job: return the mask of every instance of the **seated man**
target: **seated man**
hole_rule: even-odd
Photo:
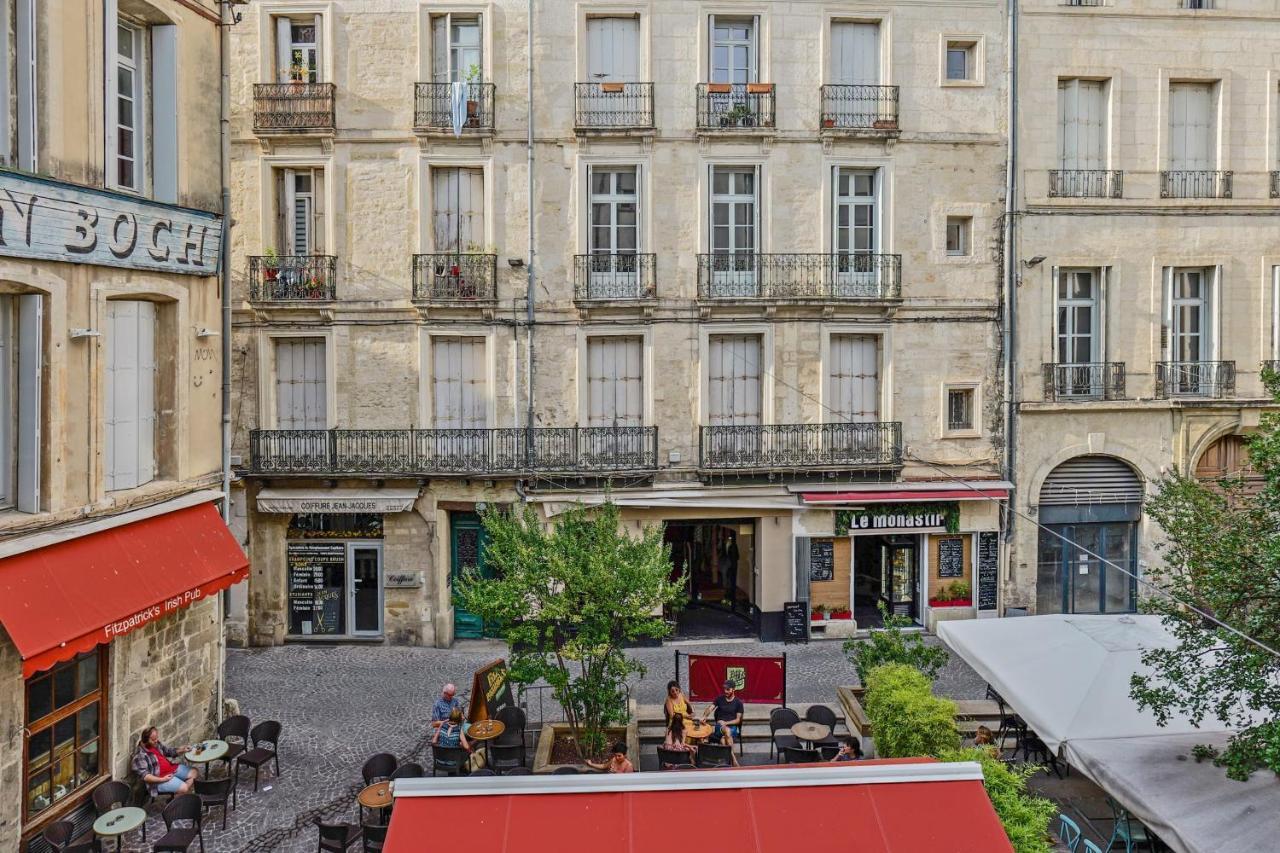
[[[147,787],[152,797],[162,794],[184,794],[189,793],[198,777],[198,771],[174,760],[191,749],[190,745],[174,749],[160,742],[156,727],[150,726],[142,731],[131,764],[132,770]]]
[[[731,680],[724,680],[723,685],[723,693],[713,701],[713,706],[708,708],[702,718],[703,723],[707,722],[707,716],[714,708],[715,736],[719,742],[732,747],[739,738],[744,711],[744,706],[741,700],[736,697],[736,684]]]
[[[451,712],[455,709],[462,710],[462,705],[460,700],[456,698],[456,685],[447,682],[442,689],[441,696],[433,704],[431,716],[431,726],[438,729],[444,721],[449,719]]]

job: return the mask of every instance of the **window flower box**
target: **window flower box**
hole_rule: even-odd
[[[973,605],[971,598],[947,599],[949,600],[933,599],[929,599],[929,606],[933,608],[960,607],[972,607]]]

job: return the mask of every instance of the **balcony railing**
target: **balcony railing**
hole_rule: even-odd
[[[655,470],[657,466],[657,427],[632,426],[601,427],[454,429],[323,430],[252,430],[250,436],[250,466],[255,474],[375,474],[379,475],[418,474],[517,474],[524,472],[600,473]]]
[[[1174,170],[1161,172],[1160,194],[1162,198],[1232,198],[1233,171],[1213,170]]]
[[[700,467],[704,469],[748,470],[879,467],[899,466],[902,462],[901,422],[880,422],[876,423],[858,423],[702,426],[700,433]]]
[[[1190,397],[1217,399],[1234,396],[1236,384],[1236,367],[1234,361],[1205,361],[1201,362],[1156,362],[1155,387],[1155,396],[1161,399]]]
[[[290,82],[286,83],[255,84],[253,88],[254,102],[254,128],[256,132],[268,131],[299,132],[333,130],[335,126],[334,110],[335,86],[331,83],[313,83]]]
[[[436,253],[432,254],[416,254],[413,258],[413,299],[417,301],[470,303],[491,302],[496,299],[496,254]]]
[[[655,274],[656,254],[594,253],[575,256],[575,299],[579,301],[618,301],[652,299],[656,294]]]
[[[336,295],[336,257],[325,255],[292,255],[288,256],[249,256],[249,271],[250,300],[257,302],[321,302],[334,300]]]
[[[1280,360],[1265,360],[1261,362],[1260,366],[1262,370],[1280,373]]]
[[[1280,198],[1280,171],[1274,170],[1270,172],[1270,198]]]
[[[453,83],[415,83],[414,129],[422,131],[451,132],[454,126]],[[495,86],[491,83],[459,83],[461,88],[458,106],[461,129],[464,134],[492,133],[494,129],[494,110]]]
[[[653,84],[638,82],[587,82],[575,84],[575,127],[581,130],[610,130],[647,129],[654,127],[653,112]]]
[[[769,129],[775,126],[775,89],[772,83],[731,84],[727,83],[705,83],[697,85],[697,129],[705,131],[728,131],[744,129]]]
[[[848,130],[874,130],[889,133],[898,131],[899,86],[889,86],[853,84],[830,84],[821,86],[821,127],[825,129]]]
[[[1101,362],[1097,363],[1047,363],[1043,365],[1044,391],[1045,399],[1051,401],[1109,400],[1123,399],[1125,395],[1125,363]]]
[[[819,300],[830,301],[887,300],[899,298],[901,293],[901,256],[894,254],[845,253],[823,254],[778,254],[726,253],[698,255],[698,294],[701,299]]]
[[[1050,179],[1049,196],[1067,198],[1110,198],[1117,199],[1123,197],[1123,170],[1087,170],[1071,169],[1069,170],[1050,170],[1049,175]]]

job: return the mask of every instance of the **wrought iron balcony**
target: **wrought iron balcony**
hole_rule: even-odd
[[[594,253],[575,256],[575,300],[597,302],[653,299],[656,294],[655,273],[656,255],[651,253]]]
[[[1125,364],[1121,362],[1102,362],[1098,363],[1043,363],[1044,393],[1045,399],[1051,401],[1113,400],[1123,399],[1125,395]]]
[[[526,472],[594,474],[648,471],[657,469],[657,427],[619,426],[615,427],[578,427],[467,429],[312,430],[253,430],[250,434],[250,467],[254,474],[340,474],[405,475],[459,474],[464,475],[519,474]]]
[[[428,132],[452,132],[454,126],[453,113],[453,83],[415,83],[414,130]],[[458,107],[462,134],[491,134],[494,130],[494,112],[495,86],[491,83],[462,83]]]
[[[1270,198],[1280,198],[1280,171],[1274,170],[1270,172]]]
[[[575,84],[575,126],[579,131],[586,130],[600,131],[646,129],[653,128],[653,84],[645,82],[586,82]]]
[[[1050,170],[1049,196],[1065,198],[1110,198],[1117,199],[1123,197],[1123,182],[1124,172],[1120,170],[1072,170]]]
[[[747,129],[772,129],[775,123],[775,86],[770,83],[731,84],[727,83],[697,83],[697,128],[701,131],[733,131]]]
[[[1262,370],[1280,373],[1280,360],[1263,360],[1260,366]]]
[[[892,467],[902,465],[901,422],[873,423],[790,424],[745,426],[739,425],[701,426],[699,450],[701,468],[711,470],[835,469]]]
[[[1160,194],[1162,198],[1232,198],[1233,172],[1216,170],[1175,170],[1161,172]]]
[[[698,295],[700,299],[739,299],[841,301],[875,301],[899,299],[901,294],[901,256],[893,254],[849,253],[762,254],[744,253],[698,254]]]
[[[898,129],[899,86],[848,84],[829,84],[821,86],[821,125],[822,129],[873,131],[896,133]]]
[[[335,126],[335,86],[331,83],[288,82],[284,83],[255,84],[253,88],[254,102],[254,130],[258,133],[299,133],[323,131],[332,132]]]
[[[1155,366],[1155,396],[1160,399],[1179,398],[1199,398],[1220,399],[1234,396],[1236,384],[1236,367],[1234,361],[1204,361],[1200,362],[1158,362]]]
[[[461,303],[486,303],[496,300],[496,254],[448,253],[430,254],[416,254],[413,258],[413,297],[414,301]]]
[[[336,257],[325,255],[291,255],[287,256],[249,256],[249,265],[250,300],[256,302],[316,302],[331,301],[336,298]]]

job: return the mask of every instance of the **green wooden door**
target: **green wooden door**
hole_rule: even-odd
[[[484,531],[479,516],[473,513],[452,513],[451,518],[451,573],[452,587],[456,593],[459,578],[466,571],[476,567],[484,574]],[[483,619],[462,608],[455,597],[454,602],[455,639],[473,639],[485,636]]]

